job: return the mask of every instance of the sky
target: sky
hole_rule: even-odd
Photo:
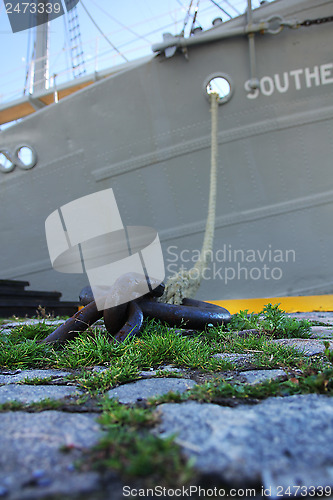
[[[144,56],[152,54],[151,45],[162,40],[163,32],[179,34],[183,28],[190,0],[81,0],[77,6],[86,73],[89,73]],[[0,103],[19,98],[23,95],[26,82],[29,67],[28,63],[32,53],[35,28],[16,33],[12,33],[5,7],[6,0],[0,0]],[[50,76],[56,74],[56,82],[61,83],[72,78],[71,60],[69,48],[68,23],[66,15],[49,22],[49,54]],[[221,16],[224,22],[230,18],[215,3],[233,17],[245,11],[248,0],[199,0],[199,6],[196,25],[200,25],[204,29],[208,29],[213,19]],[[192,24],[192,17],[189,17],[185,33],[189,31]],[[254,8],[259,6],[260,0],[251,0]],[[198,3],[198,0],[193,0],[191,14]],[[100,31],[104,34],[107,40],[101,35]],[[16,0],[11,0],[14,6]]]

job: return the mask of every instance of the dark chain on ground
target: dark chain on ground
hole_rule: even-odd
[[[308,27],[314,25],[325,24],[323,23],[333,22],[333,16],[329,16],[327,17],[320,18],[314,19],[308,19],[299,24],[302,26]]]

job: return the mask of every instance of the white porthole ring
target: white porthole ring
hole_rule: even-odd
[[[86,273],[95,299],[98,310],[116,306],[138,298],[154,289],[163,281],[165,274],[163,255],[158,234],[154,229],[144,226],[128,226],[124,228],[112,189],[107,189],[75,200],[61,207],[50,214],[45,223],[46,238],[51,262],[54,269],[60,272],[69,273]]]
[[[15,161],[18,167],[23,170],[28,170],[34,167],[37,163],[37,154],[34,148],[31,146],[27,144],[22,144],[18,146],[17,146],[14,151],[14,155]],[[20,159],[19,155],[20,151],[24,148],[28,149],[31,156],[31,157],[30,161],[26,163]]]
[[[0,172],[6,173],[10,173],[14,170],[16,166],[22,170],[28,170],[33,168],[37,163],[38,159],[37,154],[34,148],[27,144],[19,144],[13,151],[5,149],[0,149]],[[24,154],[29,155],[29,159],[23,160],[25,159],[20,158],[20,154],[21,150],[26,150]]]
[[[16,166],[12,159],[11,155],[9,151],[1,148],[0,153],[0,172],[7,173],[12,172]],[[1,155],[5,159],[1,160]],[[8,164],[6,166],[6,162],[7,160]]]
[[[218,93],[220,97],[218,100],[219,105],[227,103],[232,97],[234,92],[234,84],[230,76],[224,73],[220,72],[215,73],[211,74],[205,79],[203,87],[204,93],[206,98],[210,101],[210,94],[213,92]],[[212,89],[212,91],[208,91],[208,87],[211,82],[218,81],[216,80],[220,80],[226,85],[225,90],[221,89],[222,93],[221,93],[216,89]]]

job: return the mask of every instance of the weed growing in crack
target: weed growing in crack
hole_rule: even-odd
[[[262,311],[257,314],[251,313],[249,315],[248,310],[241,311],[234,315],[229,326],[229,329],[234,330],[256,329],[261,333],[268,335],[274,338],[309,338],[310,334],[311,324],[308,320],[298,320],[295,318],[291,318],[285,315],[285,311],[279,309],[279,304],[273,305],[269,303],[264,307]]]

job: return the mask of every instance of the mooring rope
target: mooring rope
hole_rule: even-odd
[[[217,182],[217,164],[218,142],[218,105],[219,95],[215,93],[210,94],[211,108],[211,158],[209,198],[208,211],[204,238],[199,260],[196,263],[189,271],[181,267],[177,273],[169,278],[166,284],[164,294],[159,301],[173,304],[181,304],[183,298],[193,298],[200,286],[204,271],[207,267],[208,261],[212,251],[215,225],[216,204]]]

